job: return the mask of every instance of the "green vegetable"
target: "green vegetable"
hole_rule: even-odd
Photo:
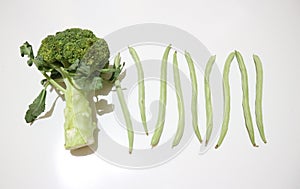
[[[264,143],[267,143],[264,131],[262,111],[262,95],[263,77],[263,71],[262,64],[260,59],[257,55],[253,55],[253,59],[255,64],[256,70],[256,91],[255,106],[256,122],[260,135],[260,136]]]
[[[129,49],[129,51],[135,63],[138,73],[138,95],[139,101],[138,99],[139,105],[139,106],[141,114],[141,118],[146,135],[148,135],[148,131],[147,126],[145,108],[145,93],[144,78],[144,74],[141,62],[139,58],[137,53],[134,48],[130,47],[128,47]]]
[[[225,137],[228,130],[228,126],[230,117],[230,93],[229,76],[230,66],[234,58],[235,54],[233,51],[232,53],[230,53],[225,62],[223,73],[223,82],[224,100],[224,106],[223,121],[220,135],[219,139],[215,148],[218,148],[222,143]]]
[[[185,122],[185,113],[184,106],[183,97],[180,80],[180,76],[178,66],[177,56],[177,52],[176,50],[173,56],[173,67],[175,86],[177,98],[178,108],[179,119],[178,117],[178,124],[176,133],[172,146],[174,147],[178,145],[183,135]]]
[[[255,142],[253,125],[252,120],[249,104],[248,84],[248,80],[247,71],[241,54],[237,51],[235,51],[235,55],[237,59],[238,65],[239,63],[239,68],[241,73],[242,81],[243,99],[242,103],[243,107],[245,122],[248,133],[248,134],[253,145],[253,146],[257,146]]]
[[[30,67],[31,65],[32,67],[34,56],[33,52],[32,47],[28,42],[25,42],[20,48],[20,52],[22,57],[26,56],[24,55],[28,56],[29,60],[28,59],[27,63]]]
[[[160,88],[160,102],[159,106],[158,119],[156,124],[155,131],[152,138],[151,143],[152,147],[156,146],[158,143],[160,139],[163,129],[165,120],[165,116],[167,99],[167,67],[168,57],[171,47],[171,45],[169,45],[166,49],[163,56],[161,68]]]
[[[107,44],[105,40],[95,36],[92,31],[78,28],[71,28],[47,37],[43,40],[35,57],[32,46],[26,41],[20,48],[21,57],[28,56],[27,65],[30,66],[35,65],[44,77],[41,82],[43,89],[30,105],[25,115],[25,121],[32,124],[45,110],[45,105],[48,87],[52,86],[61,97],[63,94],[66,104],[64,111],[65,121],[64,125],[65,149],[76,149],[94,143],[94,131],[96,127],[95,103],[93,99],[95,93],[103,88],[104,80],[114,83],[123,114],[126,123],[129,145],[129,154],[133,151],[134,133],[130,113],[127,106],[121,86],[120,81],[118,78],[124,66],[120,64],[121,60],[120,53],[115,57],[113,66],[109,65],[110,52]],[[241,75],[243,98],[242,104],[246,128],[250,139],[253,146],[257,146],[255,142],[254,132],[251,114],[249,104],[248,77],[246,68],[241,54],[237,51],[230,53],[226,60],[223,72],[224,110],[222,127],[219,139],[215,148],[218,148],[222,143],[226,135],[230,118],[230,95],[229,74],[232,61],[236,57],[239,67]],[[158,113],[158,117],[151,143],[152,147],[156,146],[160,140],[164,127],[166,113],[167,93],[167,66],[169,53],[171,49],[171,44],[166,49],[163,55],[161,68],[160,87],[160,101]],[[177,129],[172,146],[174,147],[178,145],[184,133],[185,121],[185,112],[178,65],[177,52],[175,51],[173,57],[173,68],[178,110],[179,115]],[[257,55],[253,55],[253,59],[256,67],[256,89],[255,110],[257,126],[262,140],[266,143],[262,115],[262,96],[263,74],[262,64],[260,59]],[[191,109],[193,129],[199,141],[202,142],[202,138],[198,126],[198,93],[197,76],[195,70],[194,63],[189,53],[185,50],[185,58],[189,68],[192,91]],[[205,68],[204,83],[206,106],[206,146],[210,139],[213,127],[213,115],[210,82],[210,76],[216,56],[211,56]],[[134,48],[128,47],[137,69],[139,93],[138,99],[141,118],[145,132],[148,136],[145,107],[145,94],[144,75],[142,65],[138,55]]]
[[[134,135],[131,118],[126,102],[124,96],[120,83],[120,82],[117,78],[115,81],[115,85],[118,97],[122,110],[126,124],[128,136],[129,144],[129,153],[132,153],[133,147]],[[115,67],[119,67],[120,65],[121,60],[120,53],[117,53],[119,54],[115,57],[114,62]]]
[[[93,93],[91,92],[80,90],[74,87],[72,83],[67,79],[65,79],[64,82],[66,86],[66,91],[65,96],[66,106],[64,111],[65,119],[64,127],[65,129],[65,149],[73,149],[85,146],[94,143],[93,133],[96,128],[96,123],[93,119],[92,108],[92,99]]]
[[[224,108],[223,123],[221,132],[219,140],[215,148],[218,148],[222,143],[223,139],[224,139],[228,129],[228,126],[230,114],[230,97],[229,74],[230,66],[234,56],[236,56],[239,67],[241,74],[242,85],[243,95],[243,100],[242,102],[245,121],[246,126],[249,137],[253,146],[257,146],[255,142],[253,125],[251,115],[249,104],[248,84],[248,80],[247,71],[241,54],[237,51],[235,51],[230,54],[225,63],[223,74],[223,80],[224,98],[225,104]]]
[[[38,96],[29,107],[29,108],[26,113],[25,118],[26,122],[29,123],[33,122],[43,111],[44,113],[45,107],[45,101],[47,92],[46,89],[43,89]]]
[[[186,50],[185,55],[186,61],[187,61],[190,73],[190,77],[192,85],[192,97],[191,106],[192,118],[193,128],[196,135],[200,143],[202,143],[202,139],[198,126],[198,111],[197,109],[198,105],[197,100],[198,96],[197,79],[195,70],[193,61],[189,53]]]
[[[215,61],[216,57],[217,56],[211,56],[208,61],[206,65],[204,77],[204,85],[205,93],[206,111],[206,145],[207,145],[210,139],[212,131],[213,125],[213,114],[211,98],[210,80],[209,79],[211,73],[212,67]]]
[[[23,56],[27,55],[29,59],[27,62],[29,66],[35,65],[45,78],[42,82],[44,88],[36,100],[30,105],[25,117],[26,122],[32,122],[44,111],[45,107],[46,89],[50,85],[65,96],[66,106],[64,111],[65,117],[65,122],[64,126],[65,132],[65,149],[75,149],[94,143],[93,133],[96,127],[96,123],[95,116],[93,112],[94,104],[93,98],[95,90],[100,90],[102,87],[102,69],[109,71],[108,62],[110,54],[108,46],[104,39],[99,38],[94,35],[92,31],[77,28],[73,28],[58,32],[54,35],[50,35],[44,38],[36,56],[35,57],[31,46],[27,41],[20,47],[21,55]],[[117,72],[117,69],[111,69],[111,72]]]

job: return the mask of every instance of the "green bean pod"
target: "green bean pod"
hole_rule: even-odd
[[[172,147],[174,147],[178,145],[182,137],[184,132],[185,118],[185,113],[184,106],[183,95],[181,87],[179,70],[178,67],[177,53],[175,50],[173,57],[173,68],[175,87],[177,99],[178,109],[178,116],[179,116],[178,120],[178,124],[177,129],[174,140],[173,141]]]
[[[256,91],[255,106],[256,122],[260,135],[260,136],[264,143],[267,143],[264,131],[262,111],[262,97],[263,79],[263,71],[262,64],[260,59],[257,55],[253,55],[253,59],[255,64],[256,72]]]
[[[244,115],[245,121],[246,126],[249,137],[253,146],[257,146],[255,142],[254,132],[251,114],[249,104],[248,84],[248,78],[247,71],[245,66],[244,61],[240,52],[236,51],[235,52],[235,56],[236,56],[239,67],[241,74],[242,86],[243,94],[243,98],[242,102]]]
[[[192,97],[191,104],[192,122],[194,131],[200,143],[202,142],[202,138],[198,127],[198,111],[197,109],[198,105],[197,100],[198,96],[197,79],[195,70],[193,61],[189,53],[186,50],[185,55],[186,61],[187,61],[190,73],[190,77],[192,85]]]
[[[126,124],[128,136],[129,144],[129,153],[132,153],[133,148],[134,134],[133,129],[130,112],[129,112],[124,96],[120,83],[121,82],[117,79],[115,82],[115,85],[117,94],[122,110],[123,114]],[[118,55],[115,57],[114,62],[115,67],[118,67],[120,64],[121,59],[120,54],[119,52]]]
[[[165,117],[166,108],[167,98],[167,69],[168,57],[171,47],[171,45],[169,45],[166,49],[163,56],[161,68],[160,88],[160,100],[159,107],[158,118],[153,136],[152,137],[151,143],[152,147],[156,146],[157,145],[159,141],[164,127]]]
[[[215,54],[214,56],[211,56],[208,61],[205,68],[204,79],[205,100],[206,106],[206,140],[205,144],[207,145],[210,139],[213,127],[213,114],[211,98],[210,79],[211,70],[216,58]]]
[[[137,69],[138,75],[138,99],[140,111],[141,118],[144,129],[144,130],[146,133],[146,135],[148,135],[148,131],[146,119],[145,106],[145,93],[144,78],[144,74],[142,65],[137,53],[134,48],[130,47],[128,47],[129,49],[129,51],[135,63]]]
[[[222,143],[226,135],[228,130],[228,126],[230,118],[230,92],[229,75],[230,67],[235,55],[235,53],[233,52],[231,53],[230,53],[225,62],[224,68],[223,71],[223,86],[224,100],[224,104],[223,121],[220,136],[216,146],[214,147],[217,148],[222,144]]]

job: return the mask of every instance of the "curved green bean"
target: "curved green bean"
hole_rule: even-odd
[[[222,144],[228,130],[228,126],[230,117],[230,93],[229,76],[230,66],[232,62],[235,55],[235,53],[233,52],[231,53],[230,53],[225,62],[224,68],[223,71],[223,84],[224,102],[224,106],[223,121],[220,136],[216,146],[214,147],[217,148]]]
[[[123,114],[126,124],[128,136],[129,144],[129,153],[132,153],[133,148],[134,134],[132,125],[131,116],[126,103],[122,89],[120,83],[121,82],[117,79],[115,82],[116,91],[118,96],[119,101],[122,109]],[[120,64],[121,59],[120,54],[119,52],[118,55],[115,57],[114,62],[115,67],[118,67]]]
[[[163,56],[161,68],[160,88],[160,101],[159,106],[158,119],[156,124],[155,131],[152,138],[151,143],[152,147],[153,147],[157,145],[160,139],[163,129],[165,120],[165,116],[167,99],[167,67],[168,57],[171,47],[171,45],[169,45],[166,49]]]
[[[231,53],[227,59],[224,67],[223,76],[224,101],[225,105],[224,108],[224,112],[223,123],[220,137],[218,142],[215,148],[218,148],[221,144],[227,132],[230,114],[230,93],[229,78],[228,80],[230,66],[234,56],[236,56],[239,67],[241,74],[242,85],[243,97],[243,101],[242,101],[244,116],[246,126],[249,137],[253,146],[257,146],[255,142],[253,125],[252,120],[249,104],[248,84],[248,80],[247,71],[241,54],[237,51],[236,51],[232,53]]]
[[[191,104],[192,120],[193,128],[196,135],[200,143],[202,143],[202,139],[198,126],[198,114],[197,107],[198,105],[197,100],[198,96],[197,81],[196,74],[193,61],[189,53],[186,50],[185,55],[186,61],[187,61],[190,73],[190,77],[192,85],[192,99]]]
[[[206,65],[204,76],[204,86],[205,94],[206,112],[206,140],[205,144],[207,145],[210,139],[212,131],[213,125],[213,114],[211,98],[210,79],[211,70],[216,58],[216,56],[215,55],[210,57]]]
[[[175,87],[177,97],[178,109],[178,113],[179,117],[178,120],[178,124],[176,133],[175,137],[173,141],[172,147],[174,147],[178,145],[183,135],[185,122],[185,117],[183,97],[180,80],[180,76],[178,67],[177,52],[178,51],[175,51],[173,57],[173,68]]]
[[[253,146],[257,146],[255,142],[254,132],[252,120],[251,113],[249,105],[248,83],[248,79],[247,72],[242,56],[239,51],[235,51],[235,56],[236,56],[239,67],[241,73],[242,81],[243,98],[242,102],[244,115],[246,127],[248,132],[249,137]]]
[[[144,74],[141,62],[139,58],[137,53],[134,48],[130,47],[128,47],[129,49],[129,51],[135,63],[137,69],[138,75],[138,99],[141,117],[142,122],[144,129],[144,130],[146,133],[146,135],[148,135],[148,131],[146,119],[145,106],[145,93],[144,78]]]
[[[264,143],[267,143],[266,138],[264,133],[264,129],[262,115],[262,96],[263,78],[263,71],[262,64],[260,59],[257,55],[253,55],[253,59],[255,64],[256,70],[256,91],[255,106],[256,122],[260,135],[260,136]]]

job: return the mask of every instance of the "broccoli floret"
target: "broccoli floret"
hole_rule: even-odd
[[[78,60],[81,60],[83,57],[96,42],[101,43],[101,48],[97,57],[101,61],[107,61],[109,57],[109,51],[107,43],[102,39],[98,38],[89,30],[84,30],[77,28],[71,28],[73,29],[68,29],[62,32],[57,32],[56,35],[49,35],[43,40],[38,52],[37,56],[40,56],[46,62],[50,64],[54,63],[59,62],[63,64],[64,68],[67,68]]]
[[[64,111],[65,117],[65,149],[74,149],[94,143],[93,133],[96,127],[95,115],[93,97],[94,91],[102,88],[102,72],[112,72],[116,78],[121,68],[116,69],[107,67],[110,54],[108,46],[105,40],[95,36],[92,31],[78,28],[73,28],[58,32],[54,35],[50,35],[44,38],[36,56],[34,56],[31,45],[27,42],[23,44],[20,48],[22,56],[26,55],[30,58],[27,62],[30,67],[34,63],[45,77],[42,83],[45,87],[40,94],[29,107],[25,117],[27,123],[31,123],[44,111],[45,107],[46,89],[49,84],[54,87],[64,95],[66,103],[66,107]],[[63,81],[63,84],[58,84],[58,80]]]

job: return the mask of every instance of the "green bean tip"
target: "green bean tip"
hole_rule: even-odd
[[[207,139],[205,142],[205,146],[207,146],[209,141]]]

